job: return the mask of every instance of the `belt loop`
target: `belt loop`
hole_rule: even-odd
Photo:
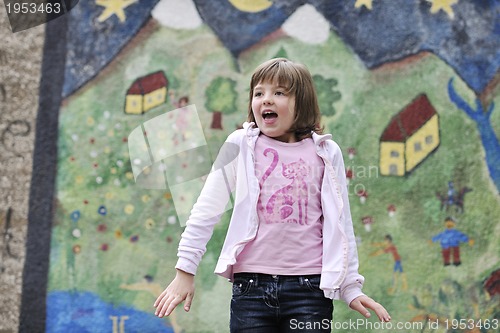
[[[253,275],[254,283],[255,287],[258,287],[259,281],[259,275],[258,273],[254,273]]]
[[[299,285],[302,286],[304,285],[304,280],[303,276],[300,276],[298,277],[299,281]]]

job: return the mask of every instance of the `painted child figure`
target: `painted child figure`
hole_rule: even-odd
[[[396,291],[398,284],[398,277],[401,277],[402,286],[402,290],[408,290],[406,275],[403,270],[403,267],[401,261],[401,257],[398,251],[396,246],[393,242],[392,235],[388,234],[384,236],[385,241],[382,243],[375,243],[374,245],[382,248],[369,255],[372,256],[377,256],[383,254],[388,253],[392,254],[394,260],[393,273],[393,282],[392,286],[388,291],[391,295]]]
[[[381,321],[390,321],[390,316],[384,307],[362,293],[363,276],[358,273],[358,259],[347,193],[344,164],[340,147],[327,135],[321,135],[319,107],[312,77],[306,67],[283,58],[268,60],[256,68],[251,80],[248,120],[242,128],[229,135],[225,144],[237,148],[238,158],[229,159],[222,172],[220,168],[210,174],[188,220],[179,245],[176,277],[157,299],[154,304],[157,316],[162,317],[171,313],[177,305],[184,301],[184,310],[189,312],[194,294],[194,276],[211,234],[230,196],[227,188],[234,192],[234,207],[222,251],[214,272],[233,281],[233,295],[231,301],[230,332],[292,332],[302,327],[301,332],[330,332],[332,327],[321,323],[331,323],[333,312],[333,299],[342,299],[352,308],[368,318],[372,309]],[[218,158],[225,154],[223,145]]]

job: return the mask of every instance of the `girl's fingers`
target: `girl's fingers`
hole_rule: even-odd
[[[356,299],[357,300],[352,301],[350,305],[350,306],[352,309],[357,311],[362,315],[367,318],[368,318],[371,316],[370,312],[366,309],[360,301]]]
[[[162,298],[158,300],[160,301],[157,300],[156,308],[155,313],[156,316],[160,316],[159,315],[162,309],[164,302],[165,304],[166,298],[165,300],[162,296]]]
[[[379,320],[383,322],[387,322],[391,320],[391,318],[389,314],[385,308],[380,304],[372,300],[369,302],[373,304],[365,305],[367,306],[373,310],[379,319]]]
[[[155,313],[156,316],[163,317],[164,314],[166,309],[170,303],[171,301],[171,297],[173,296],[170,296],[166,293],[165,293],[158,304]]]
[[[388,322],[392,319],[391,318],[389,314],[386,309],[381,306],[381,309],[379,309],[376,311],[375,311],[377,315],[382,322]]]
[[[184,305],[184,309],[187,313],[190,309],[191,305],[194,295],[195,294],[191,293],[187,295]]]
[[[157,298],[155,301],[153,306],[156,307],[157,307],[160,302],[165,295],[167,291],[168,290],[164,290]]]
[[[379,320],[383,322],[387,322],[391,320],[391,318],[388,312],[383,306],[372,299],[366,296],[360,296],[360,297],[352,301],[350,305],[352,309],[357,311],[368,319],[371,315],[367,308],[373,310],[379,319]]]
[[[160,305],[157,310],[157,316],[161,318],[161,317],[165,316],[165,315],[173,300],[172,296],[168,296],[170,297],[165,297],[164,302],[160,303]]]
[[[390,320],[389,314],[383,306],[372,299],[368,298],[369,299],[364,300],[364,305],[369,308],[373,310],[379,319],[379,320],[384,322]]]
[[[176,296],[170,295],[169,297],[165,296],[161,302],[158,305],[157,309],[155,313],[158,317],[169,316],[176,307],[184,300],[180,295]],[[190,311],[189,310],[191,303],[191,299],[188,304],[187,302],[184,308],[188,307],[186,311]]]
[[[171,313],[177,306],[179,304],[182,302],[182,298],[179,296],[178,296],[171,301],[166,309],[165,316],[169,316]]]

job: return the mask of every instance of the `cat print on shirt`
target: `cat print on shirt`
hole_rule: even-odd
[[[289,184],[281,188],[271,195],[264,208],[261,200],[259,198],[258,206],[259,210],[264,214],[266,223],[286,222],[290,223],[307,224],[308,190],[308,182],[304,179],[308,176],[310,169],[306,162],[300,158],[298,161],[287,164],[282,163],[282,174],[285,178],[293,180]],[[261,188],[266,180],[277,167],[279,160],[279,156],[276,150],[268,147],[263,153],[266,158],[269,153],[273,154],[273,160],[262,177],[260,182]],[[294,207],[298,210],[297,214],[298,218],[288,218],[294,213]]]

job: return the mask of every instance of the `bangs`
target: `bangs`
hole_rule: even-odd
[[[263,64],[257,69],[252,78],[251,86],[252,90],[257,84],[265,82],[275,83],[286,90],[286,93],[290,93],[295,94],[297,86],[297,80],[299,75],[294,67],[287,61],[282,61],[286,59],[277,58],[279,59],[273,59]]]

